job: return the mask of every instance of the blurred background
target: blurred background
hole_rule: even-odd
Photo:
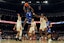
[[[54,22],[59,22],[64,21],[64,0],[36,0],[38,1],[35,0],[0,0],[0,18],[1,20],[10,21],[16,22],[17,18],[17,13],[20,13],[22,17],[22,21],[24,21],[25,17],[25,15],[23,9],[23,4],[27,1],[28,1],[28,2],[31,6],[32,8],[33,6],[34,11],[37,15],[41,15],[39,14],[44,13],[47,17],[49,20],[49,21]],[[11,33],[15,34],[15,32],[13,30],[14,24],[2,23],[0,23],[0,28],[3,32],[3,35],[8,35],[6,34],[11,35],[13,34]],[[55,32],[56,36],[56,38],[60,36],[63,36],[64,34],[64,24],[62,23],[60,24],[54,24],[52,28],[52,33]],[[39,21],[39,19],[33,16],[35,19],[35,21]],[[26,27],[23,31],[27,31]],[[37,24],[38,29],[39,28],[39,24]]]

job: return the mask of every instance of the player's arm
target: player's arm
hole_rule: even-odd
[[[47,17],[44,16],[45,20],[48,21]],[[49,27],[52,27],[52,24],[50,24]]]
[[[25,18],[23,26],[24,27],[27,21],[27,19]]]
[[[26,11],[25,6],[23,6],[23,9],[25,13]]]
[[[16,27],[16,24],[13,29],[14,31]]]
[[[44,18],[47,22],[48,20],[46,16],[45,15]]]
[[[38,18],[40,18],[40,16],[34,13],[33,14],[34,16]]]
[[[29,4],[29,8],[30,8],[33,13],[34,11],[34,10]]]

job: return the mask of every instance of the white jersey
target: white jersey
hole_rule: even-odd
[[[46,20],[45,19],[41,17],[40,20],[40,29],[44,30],[47,26],[46,24]]]
[[[34,27],[35,29],[36,23],[35,22],[31,22],[31,27]]]
[[[36,23],[35,22],[31,22],[31,26],[29,30],[30,33],[32,33],[32,31],[35,31]]]
[[[17,20],[16,27],[17,30],[20,30],[22,27],[21,21]]]

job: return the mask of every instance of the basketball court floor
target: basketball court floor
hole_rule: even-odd
[[[37,40],[24,40],[20,41],[12,40],[7,40],[5,39],[3,40],[4,39],[0,40],[0,43],[47,43],[47,41]],[[64,43],[64,41],[51,41],[51,43]]]

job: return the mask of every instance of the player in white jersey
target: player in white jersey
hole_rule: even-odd
[[[28,33],[29,37],[30,38],[35,36],[35,30],[37,30],[36,24],[33,18],[32,17],[31,25],[29,29],[29,33],[28,31],[29,35]]]
[[[45,29],[47,26],[46,25],[46,21],[44,17],[42,15],[40,18],[40,30],[45,31]]]
[[[47,23],[47,17],[44,16],[42,12],[40,17],[39,15],[38,17],[38,15],[34,13],[32,14],[38,18],[40,18],[40,26],[39,31],[41,39],[42,38],[45,37],[46,40],[47,34],[47,26],[46,21]],[[42,35],[42,33],[43,33],[43,34]],[[42,36],[43,36],[43,37],[42,37]]]
[[[21,42],[22,32],[22,26],[21,22],[22,24],[20,14],[18,14],[18,17],[17,22],[13,29],[15,30],[15,27],[17,32],[16,37],[16,41],[18,38]]]
[[[47,17],[44,16],[42,12],[41,15],[42,16],[39,16],[34,13],[32,14],[34,15],[38,18],[40,18],[40,28],[39,29],[40,35],[42,38],[42,33],[46,34],[44,35],[46,36],[47,24],[46,23]]]
[[[41,37],[42,35],[42,30],[45,34],[46,33],[47,27],[46,20],[47,18],[42,14],[41,13],[40,22],[40,28],[39,29]]]

